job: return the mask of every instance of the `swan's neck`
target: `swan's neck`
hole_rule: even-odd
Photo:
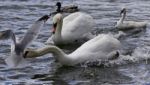
[[[126,13],[123,13],[121,16],[120,21],[119,19],[119,23],[123,23],[124,20],[126,16]]]
[[[61,34],[62,28],[63,20],[60,20],[59,24],[58,22],[57,25],[56,30],[54,36],[54,42],[57,44],[61,42],[62,41],[62,37]]]
[[[69,59],[68,55],[63,52],[62,50],[55,46],[47,46],[45,47],[40,49],[34,50],[28,50],[28,52],[26,56],[28,58],[39,57],[46,54],[51,53],[53,54],[56,59],[57,60],[61,62],[62,63],[64,63],[69,60]]]

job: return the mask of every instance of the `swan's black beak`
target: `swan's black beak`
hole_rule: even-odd
[[[6,31],[1,31],[0,34],[0,39],[8,39],[10,37],[11,31],[12,30],[4,30]]]
[[[28,55],[29,51],[25,51],[24,55],[23,53],[23,58],[27,58],[27,53]]]
[[[50,17],[50,15],[45,15],[41,17],[38,21],[42,21],[42,19],[45,23]]]
[[[126,13],[126,8],[123,8],[120,13],[121,16],[123,13]]]

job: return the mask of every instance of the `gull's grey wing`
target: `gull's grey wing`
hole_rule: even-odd
[[[21,41],[20,44],[21,45],[23,49],[31,42],[32,42],[33,39],[37,37],[35,36],[37,36],[39,31],[42,27],[44,24],[44,23],[49,17],[50,16],[46,15],[42,17],[34,23],[31,27],[31,28],[28,29],[27,32]]]

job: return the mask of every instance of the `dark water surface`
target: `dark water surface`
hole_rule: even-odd
[[[134,63],[125,63],[121,62],[116,65],[110,66],[88,67],[83,67],[79,66],[75,67],[61,67],[55,63],[52,55],[48,54],[39,58],[32,59],[28,59],[29,62],[27,67],[23,68],[10,69],[5,63],[4,60],[5,58],[10,56],[10,46],[11,40],[0,41],[0,85],[12,85],[10,84],[17,85],[55,85],[150,85],[150,66],[149,61],[150,55],[149,57],[150,43],[149,45],[150,39],[150,30],[148,25],[147,30],[139,31],[127,31],[127,36],[123,39],[121,41],[123,45],[123,49],[128,52],[126,54],[133,54],[130,57],[126,56],[129,60],[136,62]],[[127,7],[127,20],[144,21],[150,22],[150,0],[74,0],[74,4],[78,5],[81,10],[93,16],[95,20],[96,24],[93,31],[99,33],[106,33],[111,32],[115,33],[118,31],[114,27],[115,23],[119,18],[119,12],[122,7]],[[8,28],[13,30],[18,37],[22,37],[26,31],[29,26],[36,20],[40,17],[53,11],[55,8],[54,6],[57,0],[0,0],[0,31]],[[32,43],[31,47],[36,48],[44,46],[44,42],[49,38],[50,34],[50,30],[52,22],[50,19],[41,31],[39,37]],[[72,0],[62,0],[63,5],[67,5],[72,4]],[[145,60],[142,63],[141,60]],[[69,50],[65,50],[68,52]]]

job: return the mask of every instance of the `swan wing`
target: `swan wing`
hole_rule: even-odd
[[[45,18],[46,15],[42,17],[33,24],[27,31],[27,32],[20,43],[23,48],[25,48],[33,39],[37,37],[39,31],[42,27],[44,24],[45,20],[47,20],[47,17]]]
[[[72,53],[72,55],[80,55],[80,53],[84,53],[85,55],[83,56],[85,56],[90,53],[91,54],[92,54],[94,55],[90,57],[92,57],[97,55],[98,56],[103,54],[101,53],[106,54],[107,54],[115,50],[119,50],[121,45],[120,41],[115,38],[114,37],[107,34],[103,34],[99,35],[96,37],[90,40],[85,43]]]

